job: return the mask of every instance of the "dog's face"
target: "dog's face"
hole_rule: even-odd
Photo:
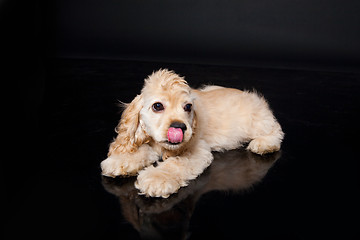
[[[173,72],[165,70],[161,70],[154,73],[145,80],[145,85],[142,91],[142,108],[140,112],[139,124],[152,139],[168,150],[174,150],[178,149],[186,143],[189,142],[193,135],[195,122],[194,102],[194,98],[191,93],[191,89],[187,84],[185,80],[177,75]]]

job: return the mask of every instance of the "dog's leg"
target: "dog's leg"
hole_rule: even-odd
[[[284,134],[281,129],[280,125],[274,119],[274,126],[270,133],[257,136],[250,142],[247,148],[249,150],[255,153],[262,155],[267,153],[271,153],[280,150],[281,143],[284,136]]]
[[[147,144],[142,144],[135,152],[131,153],[115,153],[111,154],[108,158],[101,162],[102,175],[112,177],[121,176],[119,175],[130,176],[135,175],[142,169],[152,164],[159,159],[159,155]]]
[[[151,166],[139,172],[137,180],[135,184],[136,188],[140,190],[140,194],[153,197],[161,197],[166,198],[170,196],[170,194],[177,192],[180,187],[188,186],[188,181],[194,179],[202,173],[210,164],[213,159],[213,155],[211,153],[210,148],[204,141],[199,141],[197,145],[187,152],[179,156],[174,157],[170,157],[159,164],[157,167]]]

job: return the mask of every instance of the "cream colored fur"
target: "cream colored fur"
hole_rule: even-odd
[[[258,154],[265,154],[279,150],[284,134],[279,124],[273,115],[265,99],[254,92],[248,92],[216,86],[207,86],[199,90],[191,89],[183,78],[171,71],[165,70],[159,70],[148,77],[141,92],[126,108],[123,113],[117,130],[118,136],[110,145],[108,156],[101,164],[102,174],[109,177],[138,175],[135,185],[142,195],[156,197],[167,197],[171,194],[177,192],[180,187],[187,186],[189,181],[200,175],[211,163],[213,159],[212,151],[222,151],[238,148],[244,143],[249,142],[247,149]],[[182,122],[187,126],[182,143],[176,145],[167,143],[167,132],[172,122]],[[165,107],[163,111],[157,112],[152,109],[153,104],[159,102]],[[184,110],[185,104],[192,104],[193,106],[190,112]],[[158,166],[154,168],[153,163],[160,159],[164,160],[158,162]]]

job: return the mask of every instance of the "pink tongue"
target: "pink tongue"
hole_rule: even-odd
[[[183,133],[181,129],[179,128],[175,128],[171,127],[173,128],[169,128],[167,133],[168,141],[172,143],[178,143],[182,142],[183,138]]]

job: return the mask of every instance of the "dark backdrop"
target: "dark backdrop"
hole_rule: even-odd
[[[359,59],[360,49],[360,1],[318,0],[197,0],[166,1],[162,0],[152,1],[127,0],[123,1],[109,0],[101,1],[67,0],[56,3],[58,54],[62,56],[79,57],[89,57],[150,59],[195,61],[217,63],[235,63],[239,61],[254,60],[326,60],[348,60]]]
[[[316,63],[338,65],[357,65],[360,58],[360,1],[354,0],[271,0],[157,0],[153,1],[133,0],[83,0],[35,1],[3,0],[1,6],[2,21],[7,29],[6,35],[12,50],[19,53],[24,52],[54,57],[124,59],[191,62],[235,65],[265,63],[274,65],[281,64]]]

